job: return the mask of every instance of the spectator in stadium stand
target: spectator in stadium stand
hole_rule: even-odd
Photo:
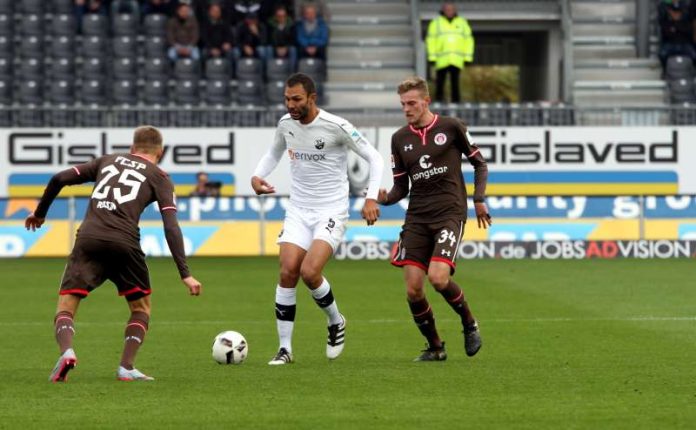
[[[169,58],[174,61],[180,58],[191,58],[197,61],[200,57],[200,52],[197,46],[199,39],[199,27],[198,22],[188,3],[181,3],[177,6],[175,15],[167,22],[167,39],[170,47],[168,53]]]
[[[108,9],[102,0],[75,0],[75,5],[74,9],[76,18],[79,26],[81,23],[84,15],[89,14],[93,14],[108,15]]]
[[[329,39],[329,31],[328,27],[322,18],[318,16],[316,5],[311,4],[304,5],[302,14],[303,18],[297,25],[297,30],[296,32],[300,58],[318,58],[326,61],[326,49]]]
[[[473,61],[474,49],[474,40],[471,29],[466,19],[458,15],[454,3],[448,2],[443,4],[440,15],[431,21],[428,27],[426,42],[428,61],[436,70],[436,88],[435,101],[444,102],[444,89],[445,81],[448,74],[450,79],[451,97],[450,102],[455,103],[460,103],[460,84],[459,77],[465,63]]]
[[[210,182],[208,174],[202,171],[197,174],[196,179],[197,179],[195,187],[189,194],[190,197],[216,197],[220,195],[220,188],[221,184],[218,182]]]
[[[663,0],[658,7],[658,15],[661,37],[659,56],[660,61],[664,70],[666,66],[667,59],[672,56],[681,55],[689,57],[692,61],[696,61],[696,50],[693,45],[693,26],[692,16],[690,16],[689,7],[685,1],[673,0]]]
[[[302,15],[304,8],[304,6],[311,5],[315,6],[318,16],[322,18],[325,22],[329,22],[331,18],[329,9],[326,3],[326,0],[310,0],[303,3],[303,7],[299,8],[296,12],[295,16],[298,21],[302,19]]]
[[[236,29],[236,41],[238,49],[237,56],[244,58],[254,57],[262,59],[266,59],[267,30],[264,24],[260,22],[257,13],[252,12],[246,15],[243,21],[237,24]]]
[[[137,0],[112,0],[110,7],[112,17],[118,14],[129,14],[134,15],[134,18],[139,21],[140,17],[140,6]]]
[[[232,30],[228,24],[223,18],[221,6],[217,3],[211,3],[208,9],[208,14],[202,26],[201,38],[203,43],[204,55],[208,58],[226,57],[232,60],[233,46],[233,37]]]
[[[293,21],[289,14],[286,6],[281,4],[276,7],[274,14],[268,21],[269,37],[269,43],[272,50],[272,54],[274,58],[285,58],[289,59],[292,69],[295,69],[297,54],[295,44],[295,29]]]
[[[156,14],[160,14],[170,16],[172,15],[175,0],[147,0],[143,3],[142,10],[142,15]]]

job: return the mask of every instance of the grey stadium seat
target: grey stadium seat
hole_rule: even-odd
[[[69,36],[74,37],[77,32],[77,25],[75,17],[72,15],[65,14],[55,15],[52,21],[50,26],[51,30],[51,34],[55,36]]]
[[[152,36],[154,37],[147,37],[145,40],[145,57],[161,57],[166,55],[167,45],[166,39],[163,37]]]
[[[12,36],[14,33],[14,21],[12,15],[6,14],[0,14],[0,36]]]
[[[135,80],[122,79],[124,80],[118,80],[113,83],[112,92],[112,101],[116,104],[133,106],[137,104],[137,86]]]
[[[14,6],[16,2],[16,0],[0,0],[0,14],[5,14],[10,15],[14,13]]]
[[[66,80],[56,80],[51,82],[49,92],[49,100],[52,104],[61,105],[70,105],[74,104],[75,100],[75,96],[74,85],[72,81]]]
[[[25,14],[43,14],[46,12],[45,7],[46,3],[49,3],[45,0],[21,0],[21,11]]]
[[[62,57],[73,56],[75,52],[74,45],[74,38],[67,36],[58,36],[50,39],[50,48],[49,52],[51,56],[56,57]]]
[[[102,15],[96,14],[87,14],[83,16],[81,26],[83,35],[88,36],[100,36],[105,37],[108,33],[109,28],[108,21],[108,17]]]
[[[144,19],[144,31],[146,36],[149,37],[157,36],[162,38],[166,37],[166,30],[167,16],[162,14],[147,14]]]
[[[112,18],[112,28],[114,36],[137,36],[138,32],[138,24],[137,17],[132,14],[118,14]]]
[[[266,99],[269,104],[284,104],[285,100],[285,80],[275,80],[267,83],[266,86]]]
[[[169,77],[170,67],[168,58],[158,57],[153,58],[147,58],[144,69],[145,78],[150,79],[166,79]]]
[[[694,93],[694,83],[692,79],[678,79],[669,81],[670,95],[671,102],[677,104],[688,102],[691,103],[696,102],[696,97]]]
[[[11,59],[5,58],[0,58],[0,80],[4,80],[12,76],[13,74],[13,62]]]
[[[42,16],[34,14],[23,16],[20,22],[20,31],[23,36],[43,36],[45,32],[44,23]]]
[[[152,105],[158,105],[163,106],[169,104],[169,93],[166,80],[146,80],[143,90],[143,100],[145,104]]]
[[[668,58],[666,65],[665,73],[667,80],[684,79],[691,79],[694,75],[694,67],[692,61],[688,57],[682,56],[673,56]]]
[[[284,81],[292,72],[291,64],[289,60],[282,58],[269,58],[266,63],[266,75],[269,81],[275,81],[279,80]]]
[[[198,81],[189,79],[181,79],[176,81],[175,85],[174,94],[176,103],[182,105],[195,105],[199,103],[199,94]]]
[[[14,45],[11,39],[6,36],[0,35],[0,58],[5,58],[12,59],[14,56]]]
[[[237,61],[235,65],[237,78],[241,80],[254,80],[258,81],[262,80],[262,63],[260,59],[256,58],[242,58]]]
[[[56,14],[74,14],[74,0],[53,0],[54,12]]]
[[[304,58],[298,61],[298,72],[306,74],[310,76],[314,80],[318,82],[322,82],[326,80],[326,66],[323,60],[319,59],[311,58]]]
[[[18,78],[30,80],[41,80],[43,76],[43,61],[37,58],[29,58],[21,61],[18,72]]]
[[[137,41],[136,37],[130,36],[122,36],[113,38],[112,42],[113,52],[114,57],[124,57],[135,58],[137,55]]]
[[[262,104],[263,100],[262,89],[262,85],[258,79],[254,79],[244,80],[240,79],[238,81],[237,100],[239,104],[248,105],[257,105]]]
[[[34,36],[29,36],[27,37],[22,37],[20,44],[20,52],[23,58],[44,58],[44,44],[42,38]]]
[[[108,56],[108,52],[107,39],[101,36],[86,36],[82,38],[81,54],[85,57],[90,58],[103,58]]]
[[[0,80],[0,105],[4,105],[6,106],[12,104],[12,86],[11,81],[7,80]]]
[[[174,74],[176,79],[183,80],[188,80],[199,79],[200,75],[200,64],[198,61],[187,58],[181,58],[176,61],[174,68]]]
[[[231,104],[231,99],[230,88],[228,79],[208,79],[207,82],[205,92],[205,101],[208,105],[219,106],[225,106]]]
[[[133,80],[137,78],[137,64],[135,60],[131,58],[123,57],[121,58],[114,58],[112,65],[112,69],[114,78],[122,80]]]
[[[105,86],[104,81],[93,79],[89,80],[83,81],[79,93],[81,102],[88,105],[96,105],[100,106],[104,105],[106,101]]]
[[[33,80],[22,80],[19,84],[19,95],[18,99],[19,103],[23,104],[34,105],[38,105],[43,103],[43,98],[44,92],[42,87],[39,81]]]
[[[60,58],[54,58],[52,62],[50,67],[49,78],[53,80],[74,80],[76,76],[75,75],[75,62],[73,57],[62,57]]]
[[[205,74],[207,79],[212,79],[221,80],[225,79],[229,80],[231,77],[231,64],[227,59],[223,58],[211,58],[206,61],[205,66]]]
[[[93,79],[101,80],[105,78],[106,74],[106,67],[105,60],[97,57],[92,57],[94,58],[85,59],[82,64],[81,73],[82,78],[88,80],[95,80]]]

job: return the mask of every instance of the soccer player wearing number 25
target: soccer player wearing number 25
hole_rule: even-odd
[[[282,365],[294,362],[291,342],[296,310],[296,288],[299,278],[308,286],[316,303],[328,317],[328,338],[325,355],[330,359],[337,358],[343,352],[346,320],[339,311],[329,283],[322,275],[324,267],[342,240],[348,218],[348,204],[347,151],[351,149],[369,162],[369,184],[362,215],[370,226],[379,218],[379,208],[376,201],[383,169],[383,158],[348,121],[320,109],[316,105],[317,94],[314,82],[306,75],[298,73],[288,77],[285,88],[285,102],[288,113],[279,120],[273,145],[260,161],[251,179],[251,185],[257,194],[271,194],[276,190],[265,179],[277,165],[284,152],[289,155],[291,177],[290,200],[286,213],[283,228],[277,241],[280,247],[280,276],[276,291],[275,307],[280,347],[269,365]]]
[[[467,195],[461,168],[463,155],[474,168],[474,205],[479,228],[486,228],[492,224],[484,200],[488,172],[487,165],[478,148],[472,143],[466,127],[459,119],[438,116],[429,110],[430,99],[427,84],[421,77],[405,79],[398,87],[402,109],[408,123],[392,136],[392,165],[394,184],[390,191],[380,190],[378,202],[385,205],[394,204],[408,195],[410,182],[410,200],[400,238],[391,263],[403,268],[409,306],[415,322],[429,345],[415,361],[441,361],[447,358],[444,343],[438,335],[432,310],[425,296],[424,285],[425,276],[460,317],[463,325],[465,349],[468,356],[474,356],[482,346],[478,327],[460,287],[450,278],[455,269],[455,261],[467,214]]]
[[[183,239],[176,216],[176,205],[173,185],[168,175],[156,166],[163,154],[162,137],[156,127],[142,126],[136,129],[130,154],[105,155],[90,162],[59,172],[51,178],[35,211],[26,218],[25,227],[33,231],[41,227],[51,204],[64,186],[95,181],[85,218],[77,233],[75,243],[63,275],[54,323],[55,335],[61,354],[49,378],[52,382],[65,382],[69,371],[76,366],[77,360],[73,347],[74,324],[73,320],[81,300],[108,279],[116,285],[119,295],[124,296],[130,309],[130,316],[125,329],[125,342],[120,365],[117,371],[117,379],[125,381],[140,380],[154,380],[133,367],[136,354],[144,340],[150,317],[150,280],[144,254],[140,248],[139,218],[144,209],[153,202],[157,202],[162,217],[166,239],[182,280],[191,295],[199,296],[202,286],[189,272],[184,251]]]

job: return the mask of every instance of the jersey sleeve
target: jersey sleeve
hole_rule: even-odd
[[[165,211],[170,210],[176,212],[177,208],[176,203],[176,198],[173,183],[169,177],[163,174],[154,186],[154,194],[160,211]]]
[[[383,204],[390,205],[396,203],[407,195],[409,191],[409,181],[406,167],[399,153],[396,139],[396,135],[393,135],[391,145],[391,165],[394,185],[387,195],[387,199]]]
[[[462,121],[457,121],[457,127],[459,138],[455,140],[461,153],[466,157],[474,169],[474,194],[473,198],[474,202],[483,202],[485,198],[485,192],[487,184],[488,172],[487,164],[479,148],[473,142],[470,134],[467,129],[466,125]]]
[[[345,134],[344,139],[348,147],[369,163],[369,173],[368,188],[366,198],[371,199],[377,199],[383,171],[384,167],[382,158],[378,151],[372,145],[350,122],[345,122],[339,126]]]
[[[286,141],[283,132],[283,128],[280,124],[276,130],[273,144],[266,153],[260,160],[255,169],[253,175],[262,178],[267,177],[275,168],[279,162],[286,147]]]
[[[155,198],[159,207],[162,219],[165,236],[170,252],[182,279],[191,276],[186,261],[185,251],[183,237],[176,215],[177,208],[173,181],[165,174],[156,173],[158,179],[154,185],[154,190]]]
[[[50,206],[64,186],[80,184],[95,181],[100,164],[101,158],[98,158],[89,162],[71,167],[56,174],[52,177],[47,185],[34,213],[34,215],[40,218],[45,218]]]

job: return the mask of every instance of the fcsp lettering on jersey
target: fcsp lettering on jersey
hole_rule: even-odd
[[[113,136],[108,132],[95,133],[93,139],[84,136],[84,131],[80,137],[80,143],[71,142],[70,133],[53,132],[15,132],[8,135],[8,156],[10,165],[71,165],[85,163],[107,154],[129,152],[132,143],[122,142],[112,142]],[[175,165],[234,165],[235,153],[235,133],[229,132],[227,143],[194,143],[165,141],[162,161],[171,163]],[[96,143],[82,143],[85,141]]]
[[[120,156],[116,158],[115,162],[126,167],[132,168],[137,170],[146,169],[146,164],[142,163],[123,157]]]

